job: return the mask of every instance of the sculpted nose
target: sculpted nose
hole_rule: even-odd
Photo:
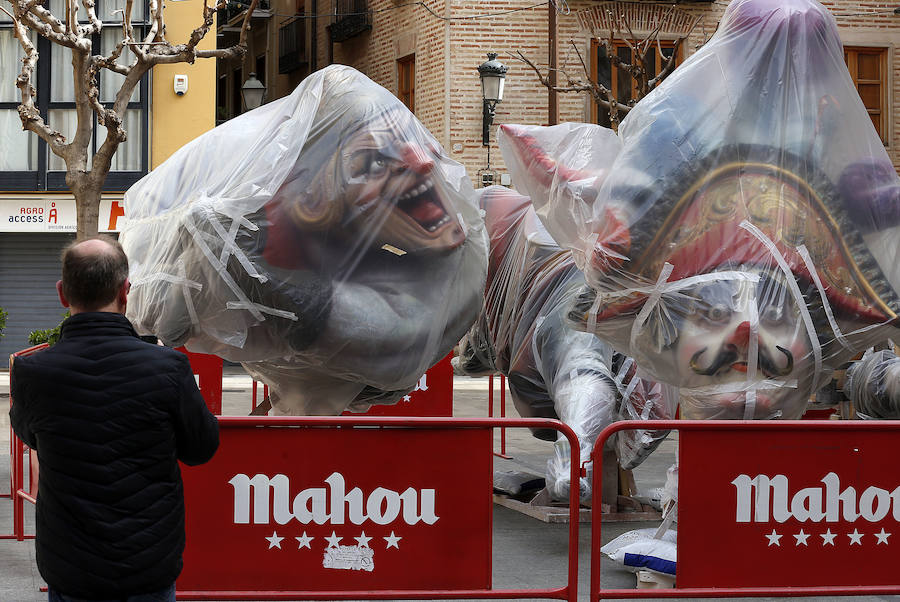
[[[749,321],[745,321],[740,324],[737,327],[730,337],[724,343],[733,345],[740,350],[746,351],[749,345],[751,331]]]
[[[425,174],[429,172],[434,168],[435,164],[433,160],[427,152],[420,145],[413,143],[404,143],[399,147],[400,160],[400,164],[403,168],[411,170],[419,174]]]

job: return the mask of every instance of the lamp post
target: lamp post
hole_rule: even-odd
[[[246,110],[252,110],[257,108],[262,104],[266,91],[266,86],[256,78],[256,72],[251,72],[248,78],[241,87],[241,94],[243,101]]]
[[[490,127],[493,122],[496,104],[502,101],[506,73],[509,69],[496,59],[497,53],[487,53],[488,60],[479,66],[478,70],[481,81],[483,100],[483,146],[490,147]]]

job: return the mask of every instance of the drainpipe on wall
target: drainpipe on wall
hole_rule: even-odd
[[[555,2],[548,2],[548,36],[549,58],[549,72],[548,77],[550,86],[554,88],[557,84],[557,57],[558,53],[557,30],[557,14]],[[556,125],[559,121],[558,91],[551,89],[548,90],[548,125]]]
[[[310,43],[311,47],[310,49],[311,61],[310,73],[317,71],[317,50],[318,28],[318,19],[317,0],[311,0],[310,6],[312,15],[313,15],[311,28],[312,34]]]

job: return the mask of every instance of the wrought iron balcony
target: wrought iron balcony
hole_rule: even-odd
[[[306,53],[308,19],[296,17],[282,24],[279,30],[278,65],[279,73],[288,73],[307,66],[308,60]]]
[[[341,42],[352,38],[372,29],[372,13],[368,6],[367,0],[334,0],[334,20],[329,28],[332,41]]]
[[[219,27],[225,26],[236,17],[244,13],[250,7],[250,0],[228,0],[224,9],[217,10],[217,23]],[[270,0],[259,0],[256,11],[268,11],[270,7]],[[254,16],[257,16],[255,11]]]

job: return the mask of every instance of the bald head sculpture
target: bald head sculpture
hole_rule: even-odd
[[[128,280],[128,260],[119,242],[107,236],[99,236],[75,242],[66,247],[62,255],[62,279],[57,282],[57,289],[62,305],[70,309],[71,314],[90,312],[105,312],[124,313],[130,284]]]

